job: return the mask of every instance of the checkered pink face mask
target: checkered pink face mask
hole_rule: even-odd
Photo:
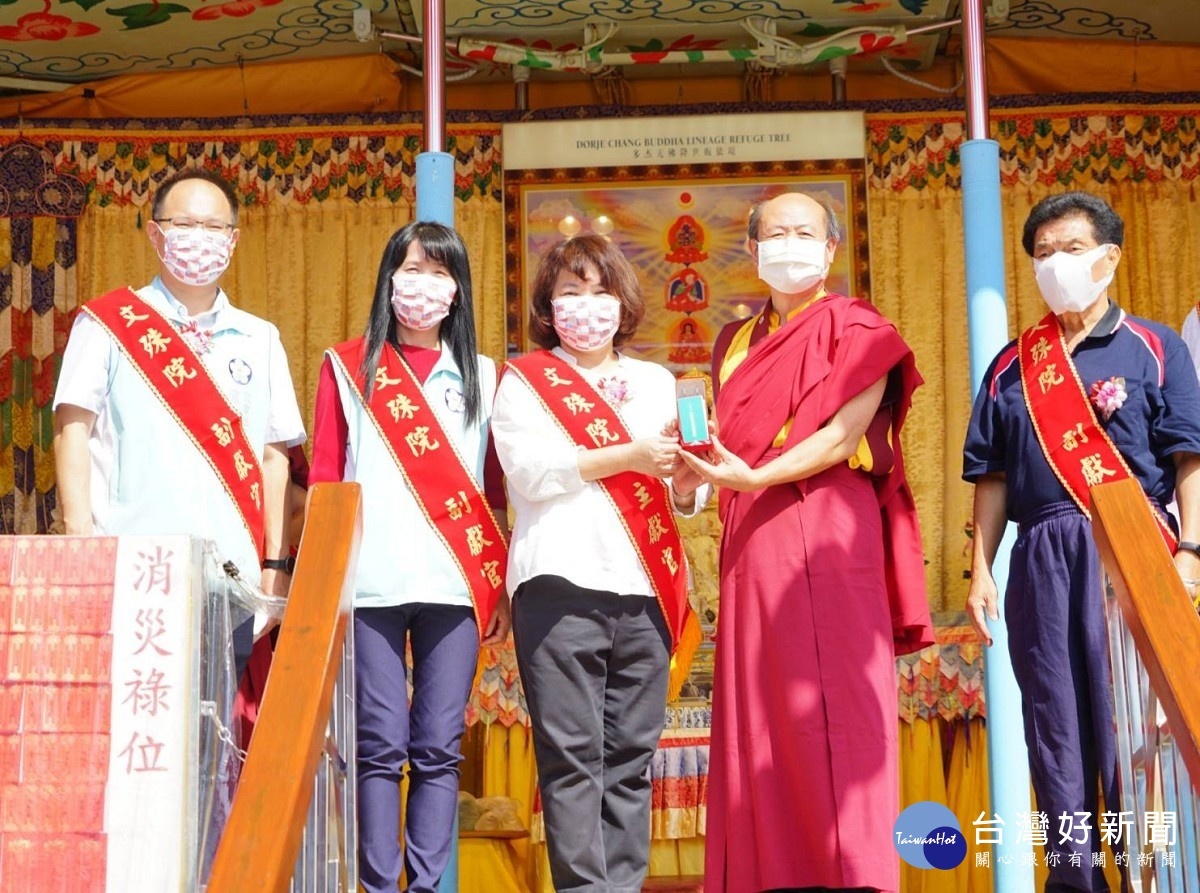
[[[420,273],[415,274],[398,271],[392,276],[392,305],[397,321],[406,328],[423,331],[433,328],[448,315],[456,292],[456,284],[452,279]]]
[[[218,280],[228,267],[232,251],[232,241],[230,235],[222,232],[210,232],[198,226],[193,228],[174,227],[164,231],[163,249],[160,258],[171,275],[188,286],[207,286]]]
[[[599,348],[614,337],[620,323],[621,304],[617,298],[604,294],[596,294],[589,296],[573,296],[554,298],[552,302],[555,329],[561,341],[576,350],[589,351]]]

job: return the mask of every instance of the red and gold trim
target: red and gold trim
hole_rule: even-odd
[[[669,490],[662,480],[646,474],[627,471],[597,481],[613,506],[649,579],[672,638],[672,653],[676,652],[685,636],[685,628],[692,626],[689,636],[699,632],[687,598],[687,566],[681,537],[674,519]],[[549,351],[542,350],[510,361],[504,366],[528,386],[571,442],[586,449],[629,443],[633,440],[616,410],[580,375],[578,370]]]
[[[265,529],[263,472],[258,455],[244,431],[240,414],[234,410],[195,352],[179,334],[172,323],[127,286],[108,293],[87,303],[82,309],[109,333],[130,363],[206,459],[237,509],[261,559],[263,555]]]
[[[1125,460],[1100,424],[1082,381],[1066,347],[1064,333],[1056,316],[1052,312],[1018,338],[1018,357],[1024,400],[1045,458],[1057,477],[1086,518],[1091,519],[1089,489],[1097,484],[1134,477]],[[1173,553],[1177,540],[1161,511],[1151,503],[1151,508],[1168,549]]]
[[[356,393],[432,529],[438,534],[458,567],[471,594],[479,633],[484,636],[498,601],[503,596],[507,566],[506,540],[476,479],[428,403],[420,383],[394,347],[384,344],[368,402],[357,371],[361,366],[365,341],[358,339],[334,348],[331,357]]]

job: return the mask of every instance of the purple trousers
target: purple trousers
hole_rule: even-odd
[[[1021,521],[1018,538],[1012,552],[1005,611],[1013,669],[1022,695],[1022,707],[1036,809],[1048,817],[1046,854],[1050,867],[1046,892],[1109,890],[1102,868],[1092,866],[1092,853],[1101,851],[1099,812],[1119,812],[1114,706],[1100,564],[1090,524],[1073,503],[1056,503]],[[1082,830],[1076,813],[1087,813],[1090,831]],[[1065,813],[1070,819],[1062,828],[1070,839],[1061,841],[1060,818]],[[1078,854],[1081,865],[1071,866],[1071,854]],[[1017,817],[1001,816],[1013,829]],[[1098,790],[1103,793],[1104,805],[1099,804]]]
[[[407,762],[409,779],[403,853],[403,861],[410,893],[435,893],[450,856],[457,803],[461,739],[465,728],[464,713],[476,667],[479,641],[473,610],[467,607],[415,603],[392,607],[355,610],[355,675],[357,690],[358,818],[361,886],[371,893],[396,893],[402,862],[399,832],[401,772]],[[406,642],[411,644],[413,663],[413,695],[410,707],[407,688]]]

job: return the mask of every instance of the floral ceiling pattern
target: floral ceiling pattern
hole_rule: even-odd
[[[379,32],[423,33],[422,0],[0,0],[0,75],[79,83],[121,74],[187,70],[199,67],[412,49],[410,44],[380,40]],[[958,16],[960,0],[444,0],[447,35],[537,47],[574,48],[585,42],[585,31],[610,38],[606,46],[644,53],[678,47],[731,51],[757,45],[744,23],[749,19],[784,38],[804,44],[848,28],[919,27]],[[1200,42],[1200,20],[1182,3],[1147,4],[1134,0],[1010,0],[1006,19],[991,22],[991,32],[1008,36],[1075,37]],[[891,45],[888,54],[926,64],[945,46],[945,31]],[[370,15],[370,33],[355,33],[355,13]]]

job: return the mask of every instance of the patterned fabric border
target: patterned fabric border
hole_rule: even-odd
[[[180,131],[106,133],[98,130],[39,130],[25,133],[52,154],[56,174],[76,179],[86,187],[88,203],[101,206],[119,204],[146,205],[155,184],[180,168],[199,166],[214,171],[233,183],[245,205],[285,202],[304,204],[342,198],[360,201],[376,199],[392,203],[415,203],[415,165],[421,146],[421,126],[395,126],[268,129],[248,132]],[[461,201],[482,197],[501,200],[501,172],[498,125],[448,127],[445,150],[455,159],[455,196]],[[0,151],[16,137],[0,134]]]
[[[70,324],[70,316],[60,311],[55,298],[73,299],[76,256],[76,217],[83,212],[85,189],[76,178],[54,173],[49,151],[22,139],[0,147],[0,283],[0,343],[11,345],[0,354],[0,534],[45,533],[56,526],[57,504],[51,448],[53,437],[52,398],[57,372]]]
[[[505,728],[517,724],[529,726],[529,718],[523,692],[520,685],[515,652],[510,641],[501,646],[490,646],[481,649],[479,660],[481,669],[466,708],[466,721],[468,726],[482,722],[488,725],[499,721]]]
[[[1044,108],[992,113],[993,136],[1000,145],[1001,185],[1006,188],[1083,189],[1099,183],[1150,183],[1167,180],[1194,182],[1200,172],[1200,135],[1196,129],[1200,105],[1138,108],[1085,108],[1069,112]],[[958,190],[961,186],[960,148],[965,136],[961,115],[873,115],[868,117],[868,167],[870,188],[893,192]]]
[[[90,204],[145,204],[154,183],[180,167],[199,163],[235,181],[246,205],[277,201],[305,203],[342,198],[415,202],[415,159],[421,144],[421,124],[416,121],[316,125],[294,118],[290,126],[259,125],[200,129],[195,122],[179,122],[184,129],[155,129],[160,122],[129,122],[126,129],[109,130],[104,126],[26,126],[25,137],[52,151],[55,173],[76,178],[85,186]],[[1000,142],[1002,183],[1005,187],[1080,188],[1097,183],[1196,179],[1200,168],[1199,99],[1186,104],[1085,105],[1072,108],[992,106],[993,136]],[[936,105],[927,111],[869,111],[867,118],[868,175],[870,188],[893,192],[958,190],[962,184],[959,151],[965,135],[962,109]],[[500,121],[448,124],[446,149],[455,157],[455,192],[460,201],[483,195],[499,200],[501,194]],[[613,110],[603,107],[562,111],[565,117],[604,117]],[[798,110],[807,106],[781,102],[763,111]],[[18,137],[0,133],[0,149]]]
[[[937,644],[919,652],[897,658],[900,720],[911,723],[918,719],[966,720],[986,716],[983,682],[982,646],[969,626],[936,627]]]
[[[354,127],[361,129],[420,127],[424,119],[421,111],[366,114],[259,115],[247,116],[115,119],[35,118],[0,117],[0,129],[44,128],[118,132],[148,130],[167,132],[209,130],[223,133],[287,127],[316,129]],[[637,118],[684,115],[708,116],[746,113],[745,103],[714,102],[685,104],[632,106],[614,105],[561,106],[523,110],[515,109],[446,109],[445,118],[448,125],[476,125],[520,121],[613,118]],[[1124,92],[1098,93],[1013,94],[991,97],[991,110],[1043,108],[1050,113],[1107,105],[1129,108],[1147,108],[1173,105],[1200,106],[1200,92],[1182,91],[1171,93]],[[923,98],[864,100],[848,99],[839,109],[862,111],[869,114],[890,115],[919,112],[935,118],[944,115],[959,121],[965,117],[965,102],[963,96],[932,97]],[[756,102],[751,110],[757,113],[810,111],[828,112],[831,106],[825,101],[781,101]]]

